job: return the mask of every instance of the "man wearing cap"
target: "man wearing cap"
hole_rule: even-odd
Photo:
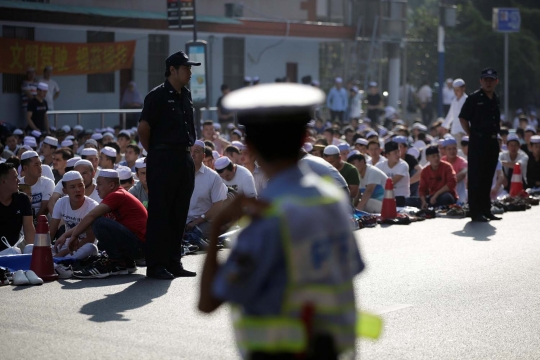
[[[455,98],[454,90],[453,88],[453,84],[454,80],[450,78],[449,77],[446,81],[445,85],[442,90],[443,98],[443,114],[448,114],[449,111],[452,103]]]
[[[352,199],[356,198],[358,191],[360,183],[359,175],[357,170],[354,166],[349,163],[342,160],[340,155],[340,151],[338,147],[334,145],[329,145],[324,149],[323,154],[323,159],[325,160],[337,169],[346,181],[349,189],[350,197]]]
[[[481,88],[472,94],[466,99],[459,116],[461,124],[469,138],[469,144],[468,161],[469,165],[468,176],[468,192],[471,220],[478,222],[501,219],[491,213],[491,201],[490,196],[491,186],[497,163],[499,152],[499,145],[496,137],[500,130],[500,101],[494,90],[498,83],[497,71],[491,68],[487,68],[481,71],[480,80]]]
[[[405,161],[401,159],[399,145],[394,141],[390,141],[385,144],[385,154],[387,161],[379,163],[375,166],[386,174],[390,178],[392,179],[397,207],[404,207],[406,198],[410,198],[410,183],[409,166]]]
[[[359,151],[366,159],[366,161],[370,161],[372,159],[371,158],[368,153],[367,148],[369,141],[363,138],[357,138],[355,141],[354,145],[354,149]]]
[[[445,129],[449,130],[451,135],[455,138],[458,145],[460,145],[461,139],[465,134],[463,128],[459,119],[459,115],[467,97],[465,83],[463,79],[457,79],[452,82],[453,89],[453,93],[455,96],[451,102],[449,109],[446,113],[446,117],[442,125]]]
[[[144,105],[138,129],[139,137],[143,146],[148,152],[147,158],[149,198],[148,234],[147,253],[147,276],[162,279],[170,279],[181,276],[195,276],[195,273],[184,270],[180,260],[183,234],[183,225],[186,221],[189,205],[194,186],[194,165],[190,151],[196,138],[193,109],[191,94],[187,87],[191,77],[191,67],[201,65],[190,60],[184,52],[180,51],[166,58],[165,82],[152,90],[145,98]]]
[[[120,186],[125,189],[123,190],[129,191],[133,186],[134,182],[133,175],[130,168],[123,166],[119,165],[116,170],[117,170],[119,174]]]
[[[384,196],[384,192],[387,176],[382,170],[374,166],[367,164],[365,155],[359,153],[355,153],[349,157],[348,162],[352,164],[358,170],[360,181],[358,196],[354,199],[353,204],[357,209],[371,213],[381,213],[382,207],[382,203]]]
[[[242,194],[248,197],[257,197],[257,193],[253,176],[250,171],[242,166],[235,164],[226,156],[222,156],[215,161],[214,166],[216,171],[219,175],[226,186],[232,188],[240,194]]]
[[[503,167],[503,172],[508,182],[508,183],[505,189],[508,193],[510,190],[511,182],[514,169],[516,163],[520,163],[523,184],[526,186],[528,184],[527,175],[527,166],[529,159],[526,153],[520,150],[520,142],[518,136],[514,134],[510,134],[507,138],[507,151],[502,151],[499,155],[499,159],[502,163]]]
[[[335,359],[340,353],[349,352],[354,356],[356,312],[353,279],[364,267],[349,223],[350,203],[341,190],[311,172],[303,172],[297,165],[299,151],[305,139],[305,126],[311,117],[310,112],[312,106],[324,100],[324,93],[314,87],[292,84],[265,84],[232,92],[224,100],[224,106],[237,112],[239,122],[246,125],[246,143],[270,180],[259,201],[239,195],[213,219],[210,244],[204,266],[198,308],[204,312],[212,312],[225,302],[235,305],[235,332],[242,357],[248,359],[293,359],[308,353],[324,354],[322,358]],[[244,216],[251,218],[251,223],[239,233],[235,246],[225,264],[218,263],[217,238],[223,225]],[[331,303],[332,317],[323,311]],[[287,126],[288,131],[282,134],[280,122]],[[303,323],[301,314],[308,312],[309,316]],[[275,138],[280,138],[279,147],[275,146]],[[293,97],[296,104],[290,104]]]
[[[441,160],[450,163],[456,174],[456,178],[457,182],[456,189],[460,202],[464,203],[467,202],[467,189],[466,178],[468,169],[468,165],[467,160],[459,156],[458,155],[457,143],[456,139],[452,138],[447,138],[443,143],[445,150],[446,155],[441,158]]]
[[[60,89],[56,81],[51,78],[53,67],[51,66],[46,66],[43,71],[43,78],[39,81],[48,85],[48,91],[45,100],[47,101],[48,109],[50,110],[54,110],[54,101],[59,97],[60,93]]]
[[[536,188],[540,187],[540,135],[533,135],[530,140],[532,148],[531,155],[527,164],[527,188]]]
[[[17,152],[19,148],[18,141],[18,137],[16,134],[12,133],[7,135],[6,138],[5,142],[4,155],[6,155],[5,152],[8,151],[12,154],[15,155]]]
[[[34,151],[26,151],[21,156],[21,167],[25,175],[19,183],[31,186],[32,202],[32,209],[36,218],[40,215],[45,215],[48,213],[48,209],[47,205],[56,184],[49,178],[42,176],[42,165],[38,154]]]
[[[50,166],[53,166],[53,162],[54,154],[58,147],[58,139],[55,138],[50,136],[46,136],[46,137],[43,141],[40,151],[44,158],[43,159],[43,163]]]
[[[367,116],[375,126],[378,125],[380,113],[382,109],[383,103],[382,98],[379,92],[377,83],[372,81],[373,82],[369,82],[368,94],[366,98],[367,102]]]
[[[222,181],[218,174],[203,164],[204,152],[204,142],[197,140],[191,150],[195,166],[195,187],[190,202],[189,210],[186,225],[186,231],[191,231],[197,226],[207,240],[210,236],[210,222],[220,209],[227,198],[227,188]]]
[[[117,141],[119,145],[120,149],[120,154],[125,154],[127,147],[131,142],[131,135],[130,131],[126,130],[121,130],[123,131],[120,131],[117,137]]]
[[[321,177],[326,178],[332,179],[335,183],[335,185],[344,190],[348,197],[350,196],[348,185],[346,181],[339,171],[332,165],[329,162],[322,159],[322,153],[324,147],[321,151],[321,156],[315,156],[306,152],[304,149],[300,149],[300,159],[298,163],[300,167],[306,165],[312,171]]]
[[[348,107],[348,95],[347,91],[343,86],[343,82],[342,78],[338,77],[335,80],[335,84],[330,90],[327,97],[327,107],[330,112],[330,121],[332,122],[337,120],[341,123],[343,122],[345,113]]]
[[[144,157],[136,161],[135,165],[136,175],[139,180],[136,185],[132,187],[129,191],[135,197],[143,204],[145,208],[148,208],[148,189],[147,182],[146,163]]]
[[[346,143],[341,143],[338,145],[337,146],[340,152],[340,156],[342,161],[347,161],[348,156],[350,152],[350,146]]]
[[[99,160],[98,152],[96,149],[92,148],[86,148],[82,150],[81,154],[81,158],[87,160],[91,162],[94,170],[97,171],[98,169],[100,158]]]
[[[117,153],[116,149],[113,148],[108,146],[106,146],[101,150],[99,160],[99,165],[101,169],[114,169],[115,167]]]
[[[48,107],[45,97],[47,93],[48,89],[47,84],[43,83],[39,83],[37,86],[36,96],[28,101],[26,113],[27,127],[27,131],[35,130],[47,133],[50,131],[48,119],[47,115]]]

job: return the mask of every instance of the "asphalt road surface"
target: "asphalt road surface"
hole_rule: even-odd
[[[378,341],[358,341],[359,359],[540,359],[540,206],[524,212],[506,213],[503,221],[484,224],[471,223],[466,219],[435,219],[409,225],[360,230],[356,232],[368,268],[356,280],[359,305],[365,310],[380,314],[384,319],[384,333]],[[78,359],[237,359],[227,307],[210,316],[201,315],[195,307],[200,278],[177,279],[171,282],[146,279],[142,268],[136,274],[97,280],[64,280],[35,287],[0,287],[0,360]],[[184,263],[187,269],[200,271],[204,255],[186,256]],[[228,250],[220,253],[225,259]]]

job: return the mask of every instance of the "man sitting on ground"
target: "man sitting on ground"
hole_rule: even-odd
[[[142,203],[145,208],[148,208],[148,191],[146,171],[146,163],[143,158],[137,160],[135,164],[136,174],[139,180],[137,184],[130,189],[129,188],[129,192],[134,196]]]
[[[381,151],[380,144],[378,140],[372,140],[370,141],[369,141],[367,149],[368,149],[368,153],[371,157],[371,161],[368,161],[369,164],[375,166],[388,160],[382,156],[381,155]]]
[[[540,135],[533,135],[530,140],[531,146],[531,156],[527,164],[527,188],[536,188],[540,187]]]
[[[324,150],[323,154],[323,158],[329,163],[336,168],[345,179],[348,185],[351,200],[357,197],[360,181],[359,175],[357,169],[352,165],[342,160],[341,159],[340,152],[338,147],[334,145],[328,145]]]
[[[267,182],[268,180],[260,167],[256,163],[255,159],[252,153],[249,152],[249,148],[248,150],[247,147],[242,151],[241,158],[241,165],[250,171],[254,178],[257,194],[260,194],[265,187],[266,189]]]
[[[125,166],[118,166],[116,170],[117,170],[119,174],[120,184],[121,187],[128,191],[133,187],[134,182],[133,175],[130,168]]]
[[[225,148],[223,155],[229,158],[232,162],[233,163],[239,165],[241,164],[241,155],[240,150],[237,146],[230,145]]]
[[[113,148],[108,146],[105,146],[101,151],[99,161],[99,166],[103,169],[114,169],[115,167],[117,155],[117,151]]]
[[[511,181],[515,164],[518,163],[521,165],[522,179],[526,187],[527,181],[527,165],[529,158],[520,148],[520,144],[519,137],[514,134],[510,134],[507,138],[507,151],[500,152],[499,159],[502,163],[503,167],[503,172],[506,177],[508,181],[508,186],[504,189],[508,192],[510,192]]]
[[[451,164],[456,174],[457,182],[456,191],[461,202],[467,202],[467,188],[466,179],[468,168],[468,161],[458,155],[457,142],[454,138],[449,138],[444,141],[443,145],[446,151],[446,156],[442,157],[441,160],[446,161]]]
[[[65,148],[61,148],[53,152],[53,173],[55,180],[55,184],[59,182],[62,178],[65,173],[66,164],[69,159],[73,158],[73,152],[69,149]]]
[[[359,195],[355,200],[356,209],[372,213],[381,213],[382,208],[382,204],[387,177],[385,173],[377,167],[367,164],[364,154],[357,153],[349,157],[348,162],[355,166],[359,173],[360,179],[360,186]]]
[[[137,145],[129,144],[126,148],[124,156],[125,160],[120,162],[119,165],[126,166],[133,172],[135,172],[135,163],[138,158],[139,158],[140,154],[140,149]]]
[[[215,167],[216,171],[222,179],[223,183],[228,187],[232,188],[239,194],[243,194],[247,197],[257,197],[257,193],[253,176],[247,169],[239,165],[233,164],[229,158],[225,156],[222,156],[215,161]]]
[[[32,209],[36,218],[40,215],[48,215],[48,202],[51,196],[55,186],[54,182],[49,178],[42,176],[42,165],[38,155],[35,151],[26,151],[21,156],[21,166],[25,176],[21,179],[20,183],[29,185],[31,186],[32,200]]]
[[[397,207],[404,207],[406,199],[410,197],[410,183],[409,166],[405,161],[401,159],[399,147],[397,143],[393,141],[390,141],[385,144],[385,153],[387,160],[386,162],[381,162],[375,166],[385,173],[388,177],[392,179]]]

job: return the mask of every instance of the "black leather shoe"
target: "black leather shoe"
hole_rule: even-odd
[[[486,216],[487,219],[495,221],[502,220],[502,218],[500,217],[498,217],[493,214],[490,214]]]
[[[167,267],[167,271],[171,273],[174,277],[195,277],[196,273],[184,269],[182,265],[173,265],[175,266],[171,266]]]
[[[167,280],[171,280],[175,278],[175,276],[166,269],[164,268],[157,268],[159,269],[151,270],[147,270],[146,276],[151,278],[158,279]]]
[[[484,216],[475,216],[477,217],[472,217],[471,221],[474,222],[489,222],[489,219]]]

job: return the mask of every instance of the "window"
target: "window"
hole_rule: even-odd
[[[5,26],[4,26],[2,28],[3,38],[12,38],[28,40],[34,40],[34,27]],[[21,93],[21,86],[22,82],[25,78],[25,74],[3,74],[2,89],[3,93]],[[36,71],[40,71],[37,68]]]
[[[149,90],[164,82],[165,61],[169,54],[169,35],[156,35],[150,34],[148,40],[148,84]]]
[[[223,72],[224,76],[223,83],[228,85],[232,90],[237,89],[243,86],[244,72],[245,46],[245,42],[244,38],[234,38],[224,37],[223,42],[224,55],[223,62]]]
[[[110,73],[96,74],[87,74],[87,93],[114,93],[115,89],[115,71]],[[87,43],[93,43],[114,42],[115,40],[113,32],[87,31]]]

